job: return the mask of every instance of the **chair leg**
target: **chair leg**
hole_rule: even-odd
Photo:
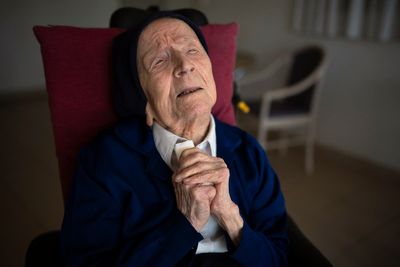
[[[258,141],[263,148],[266,149],[267,145],[267,129],[262,127],[262,126],[259,125],[258,134]]]
[[[313,174],[314,170],[314,151],[313,144],[308,143],[306,146],[306,157],[305,161],[306,173],[309,175]]]
[[[280,135],[279,148],[279,155],[282,156],[286,155],[287,154],[289,143],[288,145],[289,132],[285,130],[283,130],[278,134]]]
[[[305,167],[307,175],[309,175],[313,174],[314,170],[314,146],[315,132],[315,128],[313,124],[312,124],[308,127],[307,132],[306,142],[305,153]]]

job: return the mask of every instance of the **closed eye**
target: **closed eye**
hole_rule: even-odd
[[[188,50],[189,55],[190,54],[194,54],[198,53],[198,50],[194,48],[192,48]]]
[[[160,67],[167,61],[167,56],[164,57],[163,55],[162,57],[158,57],[153,60],[151,67],[151,69],[155,68]]]
[[[164,59],[157,59],[154,64],[156,66],[162,64],[164,61]]]

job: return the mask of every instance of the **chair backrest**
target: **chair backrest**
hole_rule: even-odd
[[[49,27],[35,26],[34,32],[40,44],[45,72],[46,86],[48,94],[56,151],[63,194],[65,200],[69,193],[77,154],[80,148],[88,142],[99,132],[117,122],[111,99],[112,83],[111,72],[111,47],[113,38],[124,30],[118,29],[93,29],[62,26],[53,26]],[[217,102],[213,109],[213,114],[218,118],[226,123],[235,124],[234,111],[231,103],[233,78],[233,69],[235,64],[237,24],[233,23],[224,25],[208,25],[201,28],[209,48],[209,54],[213,67],[213,72],[217,87]]]
[[[293,58],[292,65],[289,74],[287,85],[291,86],[302,81],[311,75],[320,66],[323,61],[325,54],[322,48],[318,46],[308,46],[298,50],[294,53]],[[280,107],[284,106],[298,112],[302,112],[307,113],[311,111],[312,107],[312,101],[314,94],[315,85],[314,83],[302,92],[293,96],[286,98],[283,102],[285,103],[273,103],[271,109],[272,113]]]
[[[324,52],[321,47],[317,46],[308,46],[296,51],[294,54],[292,66],[289,77],[288,81],[288,85],[291,85],[300,81],[308,76],[318,67],[322,60],[324,55]]]
[[[127,29],[131,28],[136,25],[146,17],[155,12],[159,11],[159,8],[156,6],[152,6],[146,9],[142,9],[131,7],[124,7],[120,8],[113,12],[110,19],[110,27],[115,28],[120,28]],[[204,26],[208,24],[208,20],[204,13],[196,9],[188,8],[172,10],[174,12],[182,15],[188,18],[200,27],[200,26]]]

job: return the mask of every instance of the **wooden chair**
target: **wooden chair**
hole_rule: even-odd
[[[307,173],[312,173],[314,168],[314,148],[316,120],[320,90],[322,86],[324,76],[326,72],[328,59],[326,51],[320,46],[316,45],[309,45],[296,50],[290,53],[284,54],[276,59],[269,65],[257,72],[247,74],[237,82],[240,94],[247,90],[258,90],[263,92],[261,101],[255,103],[250,101],[252,109],[258,114],[258,140],[263,147],[268,150],[278,148],[285,151],[288,146],[294,145],[305,144],[305,168]],[[286,85],[279,88],[266,88],[265,85],[272,76],[285,67],[290,69],[288,80]],[[269,140],[268,132],[275,130],[280,132],[279,138],[274,140]],[[293,137],[289,135],[299,128],[303,128],[304,133]]]

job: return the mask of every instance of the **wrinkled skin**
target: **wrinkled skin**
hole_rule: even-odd
[[[203,140],[207,133],[210,122],[211,110],[216,101],[216,89],[210,59],[193,30],[182,21],[170,18],[163,18],[153,22],[144,29],[139,38],[137,62],[140,82],[148,101],[146,107],[147,123],[150,127],[155,121],[165,128],[179,136],[192,140],[197,144]],[[229,193],[229,171],[223,159],[210,156],[195,148],[184,150],[174,171],[173,180],[178,209],[183,213],[195,229],[199,232],[207,222],[211,214],[215,215],[221,227],[225,229],[234,243],[238,244],[243,223],[238,207],[231,199]]]

